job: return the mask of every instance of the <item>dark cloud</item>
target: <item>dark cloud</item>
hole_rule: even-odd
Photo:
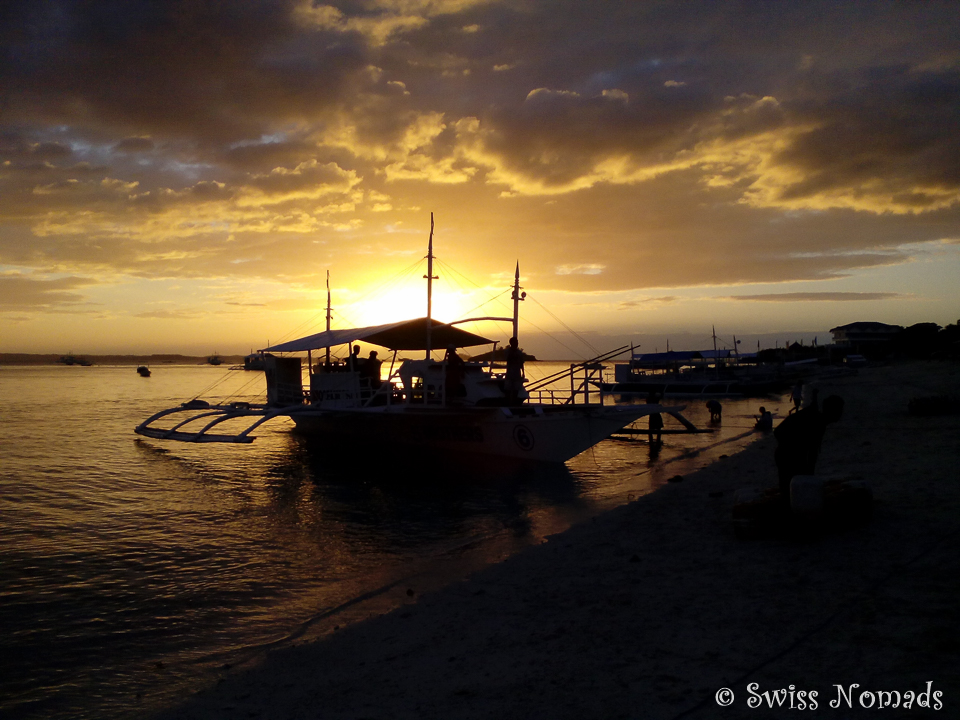
[[[360,273],[359,246],[407,252],[411,238],[384,228],[423,228],[426,208],[437,210],[454,250],[479,270],[497,272],[502,259],[521,257],[541,287],[581,291],[836,278],[856,270],[909,261],[908,244],[960,237],[960,50],[960,16],[952,3],[609,2],[354,2],[312,3],[301,0],[48,2],[8,2],[0,12],[0,84],[4,124],[0,134],[0,262],[26,267],[160,277],[227,275],[299,278],[316,272],[317,263],[337,261]]]
[[[960,179],[960,136],[955,130],[960,120],[960,69],[920,70],[905,65],[891,68],[878,68],[861,78],[850,78],[858,86],[839,95],[818,98],[813,107],[798,102],[796,115],[817,126],[801,134],[776,157],[776,161],[796,168],[803,179],[785,186],[780,196],[788,200],[813,196],[819,193],[859,190],[896,204],[923,211],[946,199],[956,203]]]
[[[130,153],[149,152],[155,148],[155,144],[150,138],[144,137],[129,137],[122,140],[114,146],[117,151]]]
[[[94,3],[50,2],[37,3],[27,0],[7,4],[2,48],[7,59],[0,74],[10,115],[21,123],[59,122],[126,133],[195,138],[203,142],[260,137],[279,120],[295,120],[327,108],[349,89],[348,76],[368,64],[363,47],[348,36],[326,34],[316,29],[307,34],[293,22],[293,2],[245,0],[228,3],[200,0],[164,2],[157,0],[118,0]]]

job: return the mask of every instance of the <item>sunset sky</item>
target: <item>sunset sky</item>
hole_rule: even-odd
[[[372,324],[425,314],[423,257],[433,211],[438,272],[435,317],[508,314],[507,288],[518,260],[525,291],[521,344],[547,357],[587,352],[565,333],[571,328],[600,350],[634,339],[649,350],[703,345],[712,330],[754,344],[829,335],[828,328],[854,321],[954,323],[960,316],[960,17],[956,2],[560,2],[453,0],[90,2],[33,0],[4,3],[0,19],[0,352],[239,353],[323,328],[326,271],[330,270],[336,326]],[[504,340],[507,326],[469,328]],[[544,330],[564,337],[558,346],[538,337]]]

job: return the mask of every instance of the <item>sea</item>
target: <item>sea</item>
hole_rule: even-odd
[[[187,444],[141,438],[132,429],[149,415],[191,399],[256,399],[264,394],[264,373],[214,367],[164,364],[152,367],[151,377],[140,377],[132,366],[1,366],[0,375],[0,718],[141,718],[215,682],[228,669],[254,662],[272,649],[328,633],[454,581],[607,510],[654,491],[670,480],[737,451],[757,438],[753,420],[761,404],[782,418],[790,407],[787,396],[725,400],[722,423],[711,426],[703,400],[666,401],[687,406],[684,416],[712,433],[666,435],[659,453],[651,449],[644,433],[606,440],[559,467],[470,471],[466,468],[400,464],[378,452],[374,438],[368,454],[343,457],[335,448],[312,445],[296,435],[287,419],[264,424],[251,445]],[[527,363],[527,376],[536,380],[564,367],[563,363]]]

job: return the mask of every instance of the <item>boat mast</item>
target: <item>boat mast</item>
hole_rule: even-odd
[[[427,306],[426,329],[426,359],[430,360],[432,347],[431,342],[432,316],[432,281],[439,278],[433,275],[433,243],[434,221],[433,213],[431,211],[431,219],[427,258],[428,262],[428,271],[425,277],[428,281],[427,286]]]
[[[719,376],[719,372],[720,368],[719,359],[717,353],[717,337],[715,331],[715,324],[712,327],[713,342],[714,356],[715,371],[718,378]]]
[[[330,278],[330,274],[328,269],[326,275],[327,304],[326,311],[326,330],[329,334],[331,327],[332,310],[331,303]],[[326,365],[329,369],[330,361],[330,355],[331,353],[329,344],[326,349],[326,355],[325,359]]]
[[[520,293],[521,287],[519,284],[520,279],[519,270],[519,262],[517,261],[515,273],[515,278],[512,295],[513,303],[513,336],[518,338],[519,314],[519,302],[526,299],[526,293]]]

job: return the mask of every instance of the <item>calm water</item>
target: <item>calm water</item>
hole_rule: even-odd
[[[516,475],[465,477],[449,468],[411,478],[376,455],[332,461],[291,434],[285,422],[263,426],[252,446],[186,445],[137,438],[131,429],[149,414],[202,393],[206,399],[257,395],[263,391],[263,375],[206,366],[154,366],[152,378],[140,378],[132,367],[0,367],[0,673],[0,716],[23,718],[123,718],[141,715],[215,680],[217,671],[309,630],[321,632],[397,603],[389,588],[427,588],[502,557],[585,518],[659,487],[672,474],[687,472],[751,441],[752,416],[760,404],[785,415],[786,399],[725,401],[724,423],[715,435],[667,436],[659,458],[651,458],[646,442],[606,441],[561,467]],[[703,402],[694,401],[685,414],[700,427],[708,426]],[[528,365],[528,376],[543,376],[560,366],[545,363]]]

